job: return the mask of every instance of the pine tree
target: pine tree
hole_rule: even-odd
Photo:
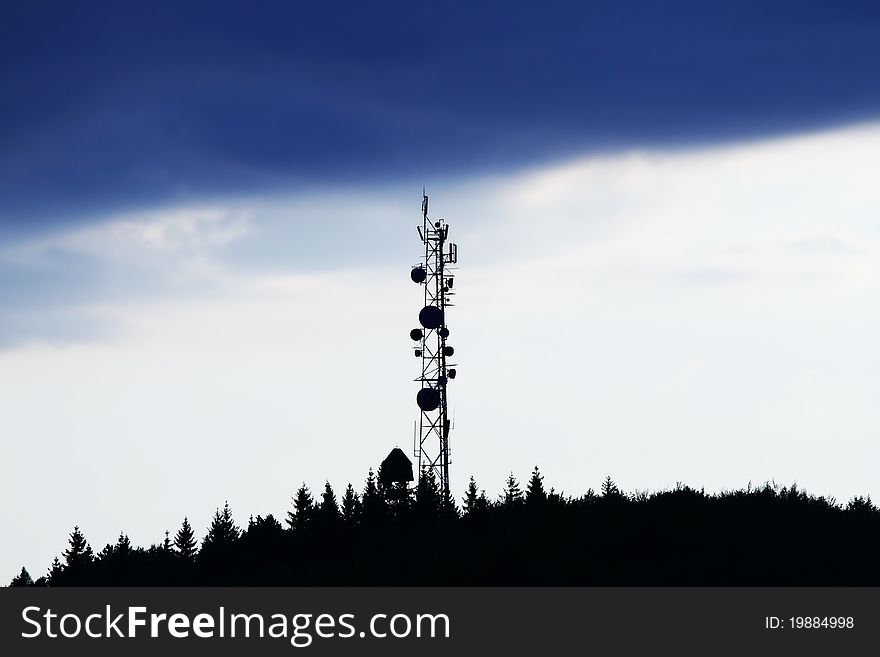
[[[346,527],[353,528],[359,524],[361,515],[361,502],[358,495],[354,490],[352,485],[349,483],[342,499],[341,510],[343,521]]]
[[[271,513],[264,517],[257,514],[256,518],[251,517],[247,530],[242,537],[248,559],[255,561],[265,559],[271,559],[278,554],[284,540],[284,530],[281,524],[277,521]]]
[[[547,495],[543,486],[543,479],[536,464],[533,471],[529,482],[527,486],[525,498],[526,504],[532,507],[538,507],[544,504],[547,500]]]
[[[365,487],[363,493],[363,498],[365,502],[369,496],[370,497],[378,495],[378,491],[377,487],[376,478],[371,467],[368,472],[367,478],[365,482]]]
[[[434,473],[433,468],[426,468],[420,474],[416,494],[416,510],[420,518],[425,519],[433,519],[439,516],[441,501],[441,495],[437,481]]]
[[[162,549],[164,553],[171,553],[171,543],[168,530],[166,530],[164,536],[163,544],[162,545]]]
[[[321,497],[321,502],[318,508],[318,513],[322,527],[332,529],[338,527],[341,517],[335,494],[329,481],[326,481],[324,491]]]
[[[65,567],[61,562],[57,556],[55,556],[46,577],[49,584],[51,586],[57,585],[63,577]]]
[[[69,548],[62,553],[65,559],[66,568],[71,569],[77,569],[89,565],[94,559],[94,554],[90,546],[78,526],[74,526],[74,530],[69,536]]]
[[[22,567],[20,574],[14,578],[12,580],[9,586],[12,587],[26,587],[33,586],[34,582],[25,567]]]
[[[487,497],[485,489],[482,489],[479,497],[477,500],[477,504],[476,509],[481,512],[490,509],[491,503]]]
[[[234,523],[228,502],[225,502],[222,512],[218,509],[213,516],[212,521],[207,534],[203,540],[203,544],[202,549],[227,548],[234,544],[240,536],[240,530]]]
[[[175,537],[173,544],[176,552],[180,558],[187,561],[191,561],[195,558],[197,551],[197,543],[194,532],[186,516],[182,524]]]
[[[476,482],[472,475],[469,480],[468,487],[464,498],[463,499],[463,509],[466,516],[470,516],[475,512],[479,498],[479,494]]]
[[[378,487],[376,477],[371,467],[368,473],[362,497],[362,508],[363,522],[365,526],[372,528],[381,523],[386,517],[388,512],[386,499]]]
[[[523,495],[518,482],[511,471],[506,481],[504,491],[502,495],[502,503],[505,508],[512,508],[520,505],[523,501]]]
[[[471,476],[463,503],[464,505],[463,512],[466,517],[476,517],[480,514],[488,510],[490,506],[490,502],[487,498],[485,490],[479,490],[476,483],[475,479]]]
[[[601,494],[603,498],[617,498],[621,496],[619,489],[609,475],[604,480],[601,487]]]
[[[120,533],[114,551],[117,556],[122,557],[128,556],[132,552],[131,543],[129,537],[120,531]]]
[[[267,536],[280,537],[283,533],[283,528],[280,523],[276,520],[272,514],[268,514],[265,518],[259,515],[250,518],[247,532],[255,536],[259,536],[263,537]]]
[[[442,492],[439,511],[439,517],[444,520],[449,521],[453,521],[460,518],[460,512],[452,496],[449,492]]]
[[[877,513],[877,507],[873,505],[873,504],[869,494],[867,497],[859,496],[854,497],[847,503],[846,510],[849,511],[869,515],[873,513]]]
[[[315,506],[312,496],[308,487],[304,483],[297,491],[293,501],[293,511],[288,511],[287,522],[290,528],[296,531],[302,531],[311,524]]]

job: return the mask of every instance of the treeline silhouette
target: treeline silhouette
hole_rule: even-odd
[[[34,582],[24,567],[11,586],[218,585],[880,585],[880,512],[869,498],[856,497],[843,507],[832,498],[811,495],[797,488],[770,485],[712,494],[679,484],[673,490],[626,494],[608,476],[599,489],[574,498],[546,488],[537,466],[524,490],[511,473],[499,498],[489,499],[472,478],[460,505],[442,495],[432,474],[422,475],[417,485],[381,484],[371,469],[360,494],[349,483],[340,500],[328,482],[316,500],[305,484],[298,489],[283,524],[271,515],[251,517],[243,530],[236,525],[229,504],[218,510],[200,543],[187,518],[173,537],[167,531],[163,542],[146,548],[132,546],[125,533],[95,554],[80,529],[75,526],[61,560],[56,557],[47,574]]]

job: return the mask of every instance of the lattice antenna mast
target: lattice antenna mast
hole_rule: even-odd
[[[447,309],[452,306],[454,276],[450,274],[457,259],[457,245],[448,241],[449,225],[443,220],[431,221],[428,216],[428,197],[423,190],[422,209],[422,225],[417,229],[424,246],[424,261],[412,267],[411,276],[412,281],[424,286],[424,305],[419,314],[420,328],[413,329],[409,336],[419,344],[414,349],[415,356],[421,359],[422,367],[421,376],[414,381],[421,383],[416,402],[420,410],[417,433],[414,437],[414,456],[418,457],[419,472],[433,471],[444,495],[449,495],[449,467],[450,459],[449,436],[451,426],[448,417],[448,382],[456,377],[456,365],[448,361],[454,354],[454,348],[446,344],[450,333],[446,323]]]

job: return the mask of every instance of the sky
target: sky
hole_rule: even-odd
[[[297,486],[357,486],[393,446],[411,448],[418,369],[407,332],[416,325],[421,295],[407,273],[422,251],[416,230],[423,184],[460,249],[456,304],[448,318],[460,376],[452,383],[452,487],[461,494],[470,475],[493,496],[511,471],[523,480],[537,464],[555,489],[577,496],[609,474],[626,490],[658,490],[681,482],[715,491],[774,480],[845,500],[859,493],[880,498],[877,392],[880,387],[880,230],[876,176],[880,146],[880,11],[873,2],[677,2],[444,3],[442,7],[399,3],[143,3],[6,3],[0,10],[0,455],[5,468],[0,485],[0,573],[11,579],[24,564],[38,577],[78,523],[97,550],[124,530],[137,545],[158,542],[187,515],[199,532],[227,499],[240,524],[253,514],[284,516]]]

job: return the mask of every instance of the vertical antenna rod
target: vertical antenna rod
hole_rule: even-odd
[[[454,354],[454,348],[446,344],[450,333],[446,323],[446,311],[452,304],[454,276],[449,273],[457,260],[457,245],[448,241],[449,226],[443,219],[433,222],[428,218],[428,198],[423,189],[422,210],[422,225],[417,229],[424,246],[424,261],[412,267],[411,276],[413,282],[424,286],[424,305],[419,314],[420,328],[413,329],[409,336],[418,344],[414,349],[415,356],[421,358],[422,367],[421,376],[414,381],[421,383],[416,399],[420,414],[413,455],[418,457],[419,473],[433,472],[445,496],[449,495],[449,466],[450,462],[448,404],[447,388],[449,381],[456,377],[456,365],[448,361]]]

